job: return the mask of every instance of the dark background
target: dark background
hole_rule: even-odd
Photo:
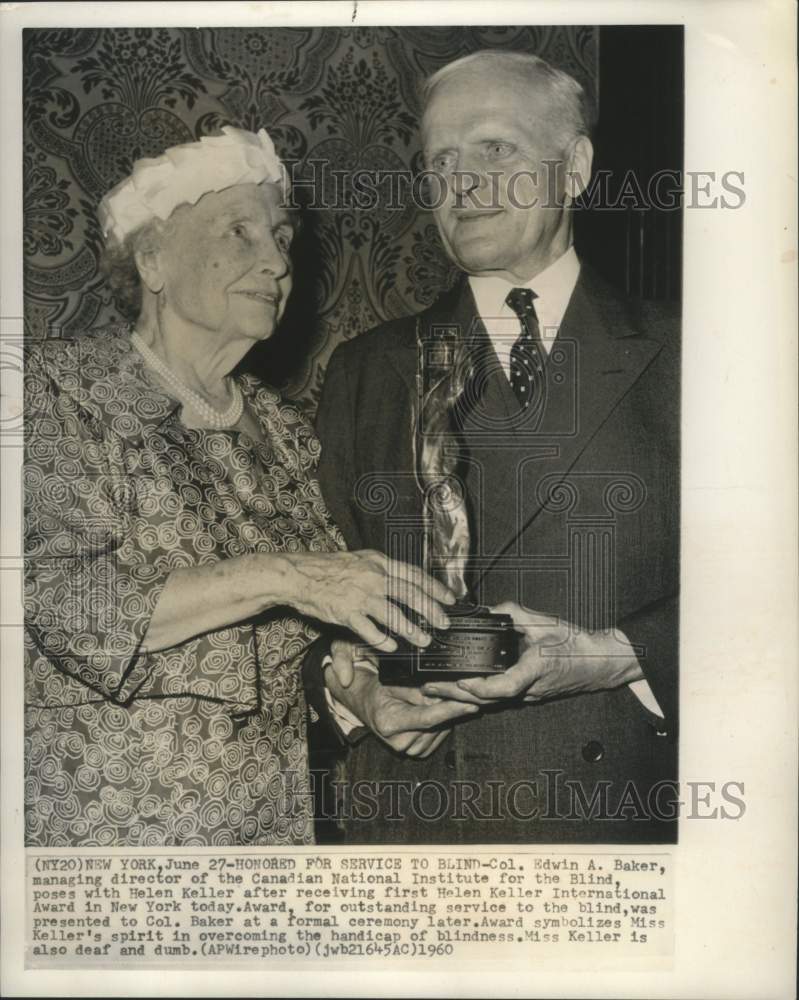
[[[594,138],[594,170],[612,170],[611,192],[618,192],[626,173],[632,169],[645,191],[648,180],[660,170],[682,171],[684,122],[683,35],[682,26],[599,27],[598,79],[601,98],[599,119]],[[681,294],[682,239],[682,211],[638,208],[638,195],[632,195],[621,209],[610,211],[593,210],[576,213],[575,244],[583,256],[618,288],[635,297],[678,300]]]
[[[595,168],[612,170],[617,186],[631,169],[643,184],[657,169],[681,169],[683,129],[682,29],[678,27],[513,26],[381,28],[33,29],[24,32],[24,145],[25,321],[27,337],[67,336],[120,319],[99,267],[102,246],[95,210],[102,195],[129,172],[133,161],[230,124],[254,130],[265,125],[284,159],[326,158],[335,169],[419,170],[418,85],[425,76],[461,55],[487,47],[534,52],[577,77],[599,104]],[[401,210],[308,212],[296,249],[295,290],[279,334],[248,357],[246,364],[314,410],[328,357],[335,346],[388,318],[419,311],[454,280],[455,272],[443,253],[431,215],[407,205]],[[615,285],[633,295],[676,300],[680,290],[682,213],[639,208],[629,203],[619,210],[577,212],[577,249]]]

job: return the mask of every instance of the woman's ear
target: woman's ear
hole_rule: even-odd
[[[159,251],[155,249],[137,250],[134,255],[137,269],[141,280],[144,285],[151,293],[156,294],[162,291],[164,284]]]
[[[590,181],[593,157],[593,146],[588,136],[580,136],[574,143],[567,161],[566,180],[566,193],[572,201],[579,197],[586,189]]]
[[[165,279],[160,241],[154,233],[149,233],[146,239],[141,241],[134,252],[135,263],[141,280],[145,287],[153,294],[157,294],[163,290]]]

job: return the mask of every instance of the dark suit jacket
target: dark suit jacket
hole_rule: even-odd
[[[669,821],[669,782],[676,779],[677,599],[679,564],[679,332],[677,320],[656,306],[626,304],[584,266],[548,361],[544,406],[521,413],[477,314],[465,279],[420,316],[391,321],[337,349],[330,360],[317,421],[323,451],[319,473],[324,496],[351,549],[374,548],[414,559],[419,551],[420,495],[413,474],[413,434],[418,364],[417,336],[428,337],[434,325],[458,326],[479,358],[479,400],[465,417],[466,478],[476,554],[470,573],[480,601],[490,605],[509,599],[594,629],[618,626],[639,649],[639,659],[667,722],[647,712],[628,688],[528,705],[506,705],[457,725],[448,740],[427,760],[408,759],[391,751],[371,734],[348,750],[347,771],[353,797],[346,834],[351,842],[665,842],[676,840],[676,823]]]

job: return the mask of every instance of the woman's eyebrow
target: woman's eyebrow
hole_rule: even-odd
[[[220,213],[219,218],[223,223],[234,222],[251,222],[252,218],[245,212],[241,212],[234,210],[230,210]]]

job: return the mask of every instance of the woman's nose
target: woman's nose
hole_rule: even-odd
[[[288,272],[288,254],[279,245],[275,238],[270,234],[259,241],[257,250],[258,258],[258,267],[279,279]]]

